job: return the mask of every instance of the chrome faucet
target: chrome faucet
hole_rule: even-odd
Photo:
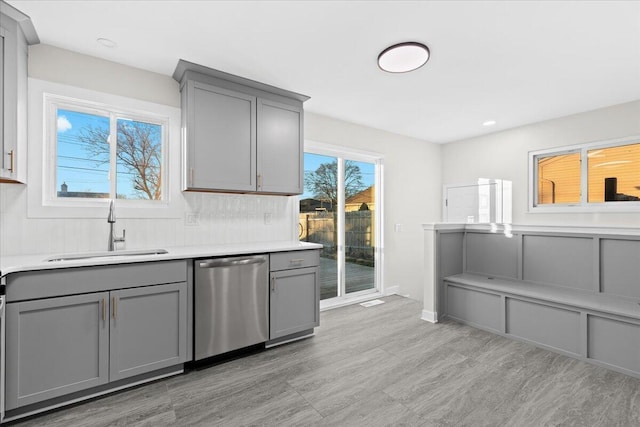
[[[125,236],[126,230],[123,229],[123,233],[121,237],[116,236],[114,232],[114,225],[116,222],[115,214],[114,201],[110,200],[109,212],[107,220],[110,226],[109,238],[108,243],[108,251],[115,251],[115,243],[121,242],[125,243]]]

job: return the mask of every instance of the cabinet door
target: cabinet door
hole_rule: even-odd
[[[108,349],[109,343],[107,311],[109,293],[104,292],[85,295],[55,298],[7,304],[7,314],[6,409],[8,410],[107,383],[108,379]]]
[[[17,108],[16,89],[17,77],[15,67],[11,67],[17,60],[15,45],[15,40],[16,36],[14,33],[17,29],[15,24],[7,22],[8,18],[1,14],[0,19],[0,23],[8,27],[12,24],[11,31],[6,28],[0,27],[0,99],[2,107],[0,115],[0,147],[2,150],[2,155],[0,159],[0,178],[13,179],[15,168],[15,142],[17,137],[14,125],[16,118]]]
[[[186,282],[120,290],[111,292],[111,307],[109,315],[111,328],[110,345],[110,381],[118,380],[162,368],[180,364],[186,361],[187,323],[187,300],[186,296],[187,290]]]
[[[186,101],[187,105],[187,154],[188,160],[186,184],[188,189],[240,191],[256,191],[256,97],[192,81],[188,81]]]
[[[302,194],[303,148],[303,111],[302,106],[298,107],[258,98],[258,133],[257,137],[258,153],[258,191],[267,193]]]
[[[319,267],[311,267],[298,269],[271,272],[270,322],[270,340],[313,328],[319,325],[319,284],[318,279]]]
[[[5,164],[5,156],[8,146],[5,147],[5,138],[4,117],[7,106],[6,106],[4,101],[5,59],[5,32],[4,28],[0,27],[0,105],[2,105],[2,113],[0,113],[0,152],[3,154],[0,158],[0,179],[9,173]]]

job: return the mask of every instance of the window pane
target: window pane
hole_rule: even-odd
[[[376,210],[375,189],[375,164],[348,160],[345,163],[345,294],[375,288],[375,214]]]
[[[640,201],[640,144],[622,146],[591,150],[587,151],[588,165],[588,202]]]
[[[110,187],[109,178],[109,146],[108,142],[109,128],[109,121],[108,117],[68,110],[58,109],[56,118],[57,122],[56,147],[57,158],[56,165],[56,185],[58,197],[109,198]]]
[[[320,285],[321,299],[332,298],[338,296],[337,234],[337,221],[336,214],[338,180],[337,179],[337,158],[309,153],[304,153],[304,185],[305,191],[300,198],[299,237],[301,241],[323,244],[320,262]]]
[[[560,155],[537,158],[538,186],[538,205],[549,204],[557,204],[580,203],[581,156],[580,153],[569,153]]]
[[[118,119],[117,124],[118,133],[117,144],[117,159],[116,163],[117,187],[117,199],[131,199],[158,200],[162,199],[161,189],[162,163],[162,129],[161,125],[123,119]]]

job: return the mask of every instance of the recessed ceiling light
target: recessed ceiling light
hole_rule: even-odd
[[[496,124],[496,121],[494,120],[490,120],[483,122],[482,125],[485,126],[492,126]]]
[[[117,45],[118,44],[114,41],[107,38],[97,38],[97,40],[96,41],[103,46],[109,48],[115,48]]]
[[[378,57],[378,65],[382,70],[393,73],[402,73],[415,70],[423,66],[428,60],[430,56],[429,48],[424,44],[416,42],[404,42],[389,47],[382,51]]]

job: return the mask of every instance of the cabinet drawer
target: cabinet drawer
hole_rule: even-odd
[[[313,267],[319,265],[319,250],[304,250],[300,251],[296,251],[276,253],[272,253],[270,256],[270,270],[272,271],[292,269],[296,268]]]
[[[95,292],[124,288],[170,283],[185,282],[187,277],[187,262],[183,260],[175,260],[171,261],[162,261],[108,265],[88,267],[63,268],[52,270],[43,270],[12,274],[8,276],[7,297],[8,302]]]

